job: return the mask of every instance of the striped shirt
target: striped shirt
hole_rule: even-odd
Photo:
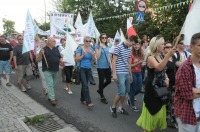
[[[117,45],[114,49],[114,53],[118,58],[116,62],[116,73],[119,74],[117,73],[122,73],[129,74],[129,71],[128,60],[131,56],[131,49],[123,43],[119,45]]]

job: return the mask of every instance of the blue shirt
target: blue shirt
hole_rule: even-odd
[[[102,48],[100,57],[98,58],[97,63],[97,68],[103,68],[101,69],[109,68],[110,67],[109,56],[109,47],[107,46],[106,48]],[[99,51],[100,47],[98,44],[96,47]]]
[[[79,61],[78,66],[82,67],[80,68],[85,68],[90,69],[91,68],[91,64],[92,56],[90,53],[86,53],[84,57],[83,56],[82,60]],[[84,52],[81,47],[79,47],[76,52],[77,54],[78,52],[81,56]],[[95,51],[91,48],[89,49],[93,52]]]
[[[114,49],[114,53],[118,58],[116,62],[116,72],[119,73],[124,73],[129,74],[128,60],[131,56],[131,49],[123,43],[119,45],[117,45]]]

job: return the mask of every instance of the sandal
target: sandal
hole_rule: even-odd
[[[93,108],[94,104],[88,104],[87,106],[91,108],[92,106]]]
[[[82,104],[87,105],[87,102],[85,101],[81,101]]]

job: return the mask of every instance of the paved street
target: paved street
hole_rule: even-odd
[[[58,104],[56,107],[49,105],[51,104],[47,101],[47,97],[48,96],[44,95],[42,85],[40,79],[35,79],[31,81],[32,89],[33,90],[27,91],[27,94],[49,109],[55,113],[61,118],[67,122],[67,123],[72,124],[79,130],[85,132],[99,132],[103,131],[108,132],[140,132],[143,130],[135,124],[137,120],[140,115],[142,106],[142,94],[136,96],[137,102],[136,100],[136,105],[140,110],[139,112],[135,112],[130,109],[126,104],[124,108],[129,112],[129,115],[122,115],[118,114],[118,118],[114,119],[111,115],[109,107],[111,106],[116,92],[116,85],[113,81],[105,90],[105,95],[109,103],[107,104],[102,104],[100,101],[100,96],[96,93],[98,85],[94,86],[90,84],[90,93],[92,100],[94,104],[94,108],[89,108],[80,103],[80,94],[81,86],[74,85],[72,86],[73,94],[69,95],[65,89],[64,91],[64,82],[63,84],[59,75],[59,77],[56,86],[55,93],[56,91],[56,99],[58,100]],[[163,132],[175,132],[178,130],[168,128]],[[12,81],[15,85],[16,83],[12,76]],[[95,77],[96,82],[98,83],[97,77]],[[95,76],[96,76],[96,72],[94,71]]]

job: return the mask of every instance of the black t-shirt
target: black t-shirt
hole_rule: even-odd
[[[10,59],[10,52],[13,50],[11,45],[7,43],[5,44],[1,44],[0,42],[0,60],[6,61]]]
[[[16,61],[17,65],[26,65],[30,64],[30,58],[29,60],[30,57],[29,52],[27,52],[23,54],[22,55],[22,51],[23,45],[16,45],[14,48],[13,52],[13,56],[16,56]]]
[[[60,61],[61,56],[58,49],[55,47],[52,49],[51,49],[47,46],[45,46],[44,49],[44,54],[46,58],[48,65],[48,69],[44,58],[44,57],[43,55],[42,62],[42,71],[48,71],[46,70],[51,71],[59,71],[59,67]]]

